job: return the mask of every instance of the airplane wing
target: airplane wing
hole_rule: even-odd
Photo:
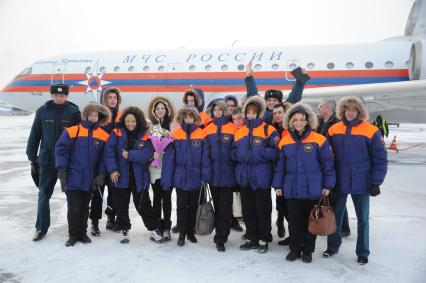
[[[324,98],[333,99],[337,101],[344,96],[358,96],[365,102],[372,119],[379,114],[385,117],[390,121],[396,123],[426,123],[426,80],[411,81],[371,84],[343,86],[304,89],[303,97],[303,101],[311,104],[316,105]]]

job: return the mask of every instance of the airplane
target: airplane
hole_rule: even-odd
[[[138,105],[145,108],[151,98],[157,95],[165,95],[171,99],[177,107],[182,106],[182,94],[187,88],[195,87],[203,89],[206,95],[206,102],[231,93],[240,97],[246,93],[244,82],[246,63],[253,61],[254,75],[259,91],[270,89],[290,90],[295,81],[290,72],[299,65],[305,69],[312,78],[307,84],[303,96],[303,101],[314,104],[325,98],[337,99],[350,95],[362,97],[373,119],[379,113],[389,121],[399,123],[426,123],[426,0],[416,0],[413,4],[407,22],[404,35],[390,38],[374,43],[307,46],[239,48],[217,49],[195,49],[111,51],[84,53],[59,56],[38,60],[19,73],[0,93],[0,100],[23,110],[34,111],[50,98],[49,87],[52,83],[63,82],[71,86],[69,100],[82,107],[91,101],[99,101],[102,91],[109,87],[118,87],[122,92],[124,105]]]

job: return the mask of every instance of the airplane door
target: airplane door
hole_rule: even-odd
[[[286,66],[285,77],[287,81],[295,81],[295,80],[292,76],[291,71],[300,66],[300,61],[297,59],[291,59],[293,60],[288,60]]]
[[[52,66],[51,75],[51,84],[56,83],[65,83],[65,76],[67,65],[67,60],[63,59],[65,60],[55,62]]]

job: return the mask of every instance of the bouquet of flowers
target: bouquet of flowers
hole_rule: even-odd
[[[150,133],[150,138],[154,148],[155,152],[162,154],[164,153],[164,149],[174,140],[170,137],[170,133],[168,130],[164,129],[159,125],[154,125],[151,130]],[[155,167],[156,168],[160,168],[161,166],[160,159],[155,159],[151,162],[151,166]]]

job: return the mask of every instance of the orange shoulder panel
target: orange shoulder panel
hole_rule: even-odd
[[[93,133],[93,137],[103,141],[105,142],[108,139],[109,135],[108,133],[101,128],[100,127],[96,129]]]
[[[278,145],[278,148],[281,150],[284,145],[294,144],[295,142],[290,134],[286,134],[288,135],[283,136],[281,140]]]
[[[179,140],[186,139],[186,134],[182,128],[178,128],[180,129],[177,129],[171,133],[171,135],[174,139]]]
[[[222,133],[227,134],[229,134],[234,135],[237,130],[236,126],[231,122],[228,123],[223,126],[222,127]]]
[[[311,131],[311,133],[301,142],[306,143],[317,143],[321,148],[322,146],[326,140],[326,138],[324,136],[313,131]]]
[[[328,133],[331,137],[332,136],[336,134],[340,134],[344,135],[346,131],[346,127],[344,123],[341,121],[340,121],[329,128]]]
[[[203,129],[199,128],[195,129],[191,134],[191,137],[189,138],[194,139],[204,139],[206,135]]]
[[[248,128],[246,127],[248,126],[244,126],[242,127],[235,132],[234,136],[234,140],[235,142],[247,136],[249,132]]]
[[[121,130],[118,128],[114,129],[113,132],[115,132],[115,133],[117,137],[121,137],[122,135]]]
[[[76,137],[79,126],[80,125],[77,125],[73,126],[66,128],[66,130],[68,133],[70,138],[74,138]]]
[[[217,127],[214,123],[210,123],[205,129],[204,127],[204,131],[206,136],[208,135],[217,133]]]
[[[268,127],[268,132],[267,130],[268,136],[271,136],[274,131],[276,132],[276,128],[274,126],[270,125]]]
[[[116,117],[115,122],[119,122],[120,119],[123,113],[123,111],[122,110],[118,110],[117,112],[117,116]]]
[[[351,134],[354,135],[358,135],[365,136],[370,139],[374,136],[374,135],[379,129],[375,126],[366,121],[363,121],[362,123],[357,126],[352,128]]]

